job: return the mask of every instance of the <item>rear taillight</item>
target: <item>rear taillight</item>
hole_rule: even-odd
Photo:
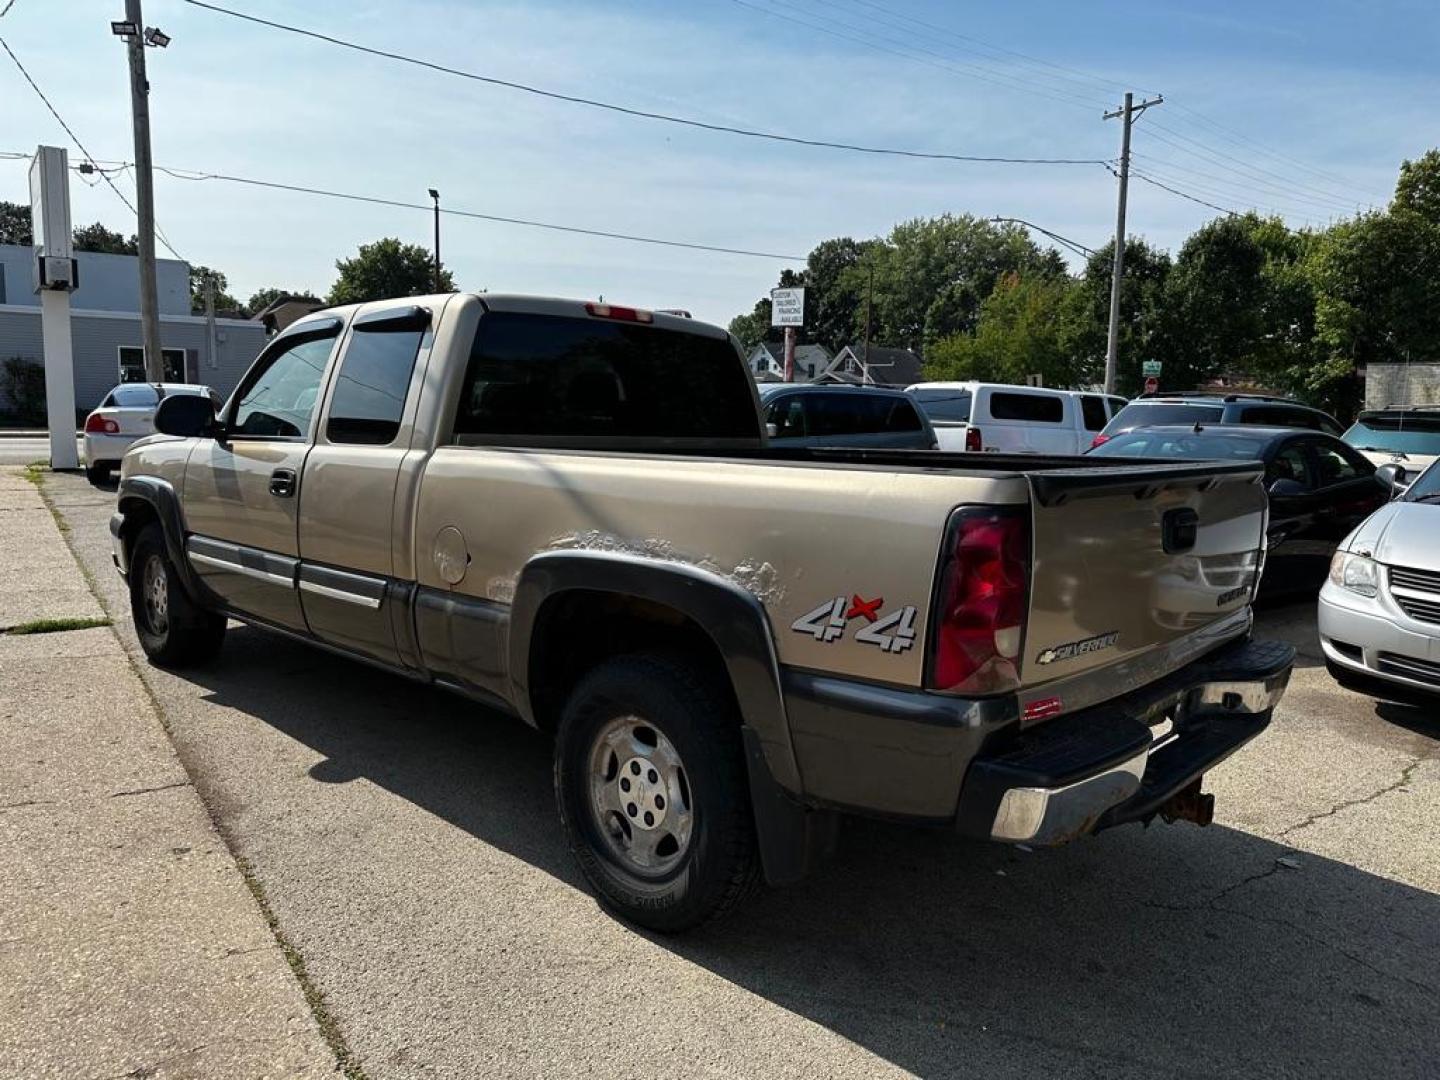
[[[97,413],[92,413],[87,417],[84,428],[85,433],[110,434],[118,434],[119,426],[115,420],[101,416]]]
[[[588,303],[584,306],[591,316],[616,320],[643,323],[653,323],[653,315],[650,311],[615,305],[599,303]]]
[[[1096,435],[1093,439],[1090,448],[1093,449],[1109,441],[1111,437],[1102,432]]]
[[[1017,688],[1027,602],[1030,553],[1030,533],[1028,507],[958,511],[947,532],[947,549],[940,579],[927,685],[932,689],[981,693],[1000,692]]]
[[[965,450],[968,452],[980,452],[983,448],[982,434],[979,428],[972,426],[967,427],[965,435]]]

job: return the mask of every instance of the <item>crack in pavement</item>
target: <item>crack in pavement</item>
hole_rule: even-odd
[[[190,786],[190,780],[144,788],[111,793],[109,797],[114,798],[147,794]]]
[[[1369,803],[1385,795],[1405,787],[1409,784],[1418,768],[1433,756],[1427,753],[1415,757],[1402,771],[1398,779],[1368,795],[1339,802],[1327,810],[1312,814],[1303,820],[1282,830],[1277,836],[1284,838],[1349,809]]]

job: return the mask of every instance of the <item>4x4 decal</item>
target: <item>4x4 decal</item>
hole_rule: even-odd
[[[817,641],[829,643],[843,637],[852,619],[860,618],[864,621],[854,637],[857,642],[876,646],[889,653],[901,653],[914,645],[916,610],[915,606],[906,606],[888,614],[881,614],[884,597],[866,601],[856,594],[847,599],[844,595],[826,601],[791,623],[791,630],[811,636]]]

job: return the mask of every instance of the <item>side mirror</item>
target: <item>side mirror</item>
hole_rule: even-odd
[[[765,425],[766,437],[772,439],[778,436],[778,425],[773,422],[767,422]]]
[[[1402,494],[1408,489],[1410,482],[1407,470],[1397,463],[1391,463],[1378,467],[1374,474],[1375,481],[1383,488],[1387,490],[1392,499]]]
[[[1271,482],[1267,490],[1271,497],[1290,497],[1302,495],[1306,493],[1304,485],[1294,479],[1281,477]]]
[[[218,432],[219,426],[213,402],[206,395],[178,394],[165,397],[159,404],[154,415],[155,430],[163,434],[182,437],[214,437]]]

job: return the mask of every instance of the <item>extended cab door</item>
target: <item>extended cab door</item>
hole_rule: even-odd
[[[442,301],[433,308],[411,301],[364,308],[354,319],[339,356],[313,447],[304,464],[299,529],[299,597],[310,631],[324,641],[393,663],[401,660],[392,618],[404,618],[406,583],[396,583],[394,536],[409,524],[395,509],[397,483],[405,456],[410,452],[416,402]]]
[[[187,462],[183,498],[189,560],[208,586],[237,611],[295,629],[306,629],[296,590],[298,555],[297,507],[303,465],[311,444],[312,427],[331,354],[343,323],[337,316],[305,321],[278,338],[263,351],[234,394],[224,418],[225,432],[221,438],[201,440]]]

